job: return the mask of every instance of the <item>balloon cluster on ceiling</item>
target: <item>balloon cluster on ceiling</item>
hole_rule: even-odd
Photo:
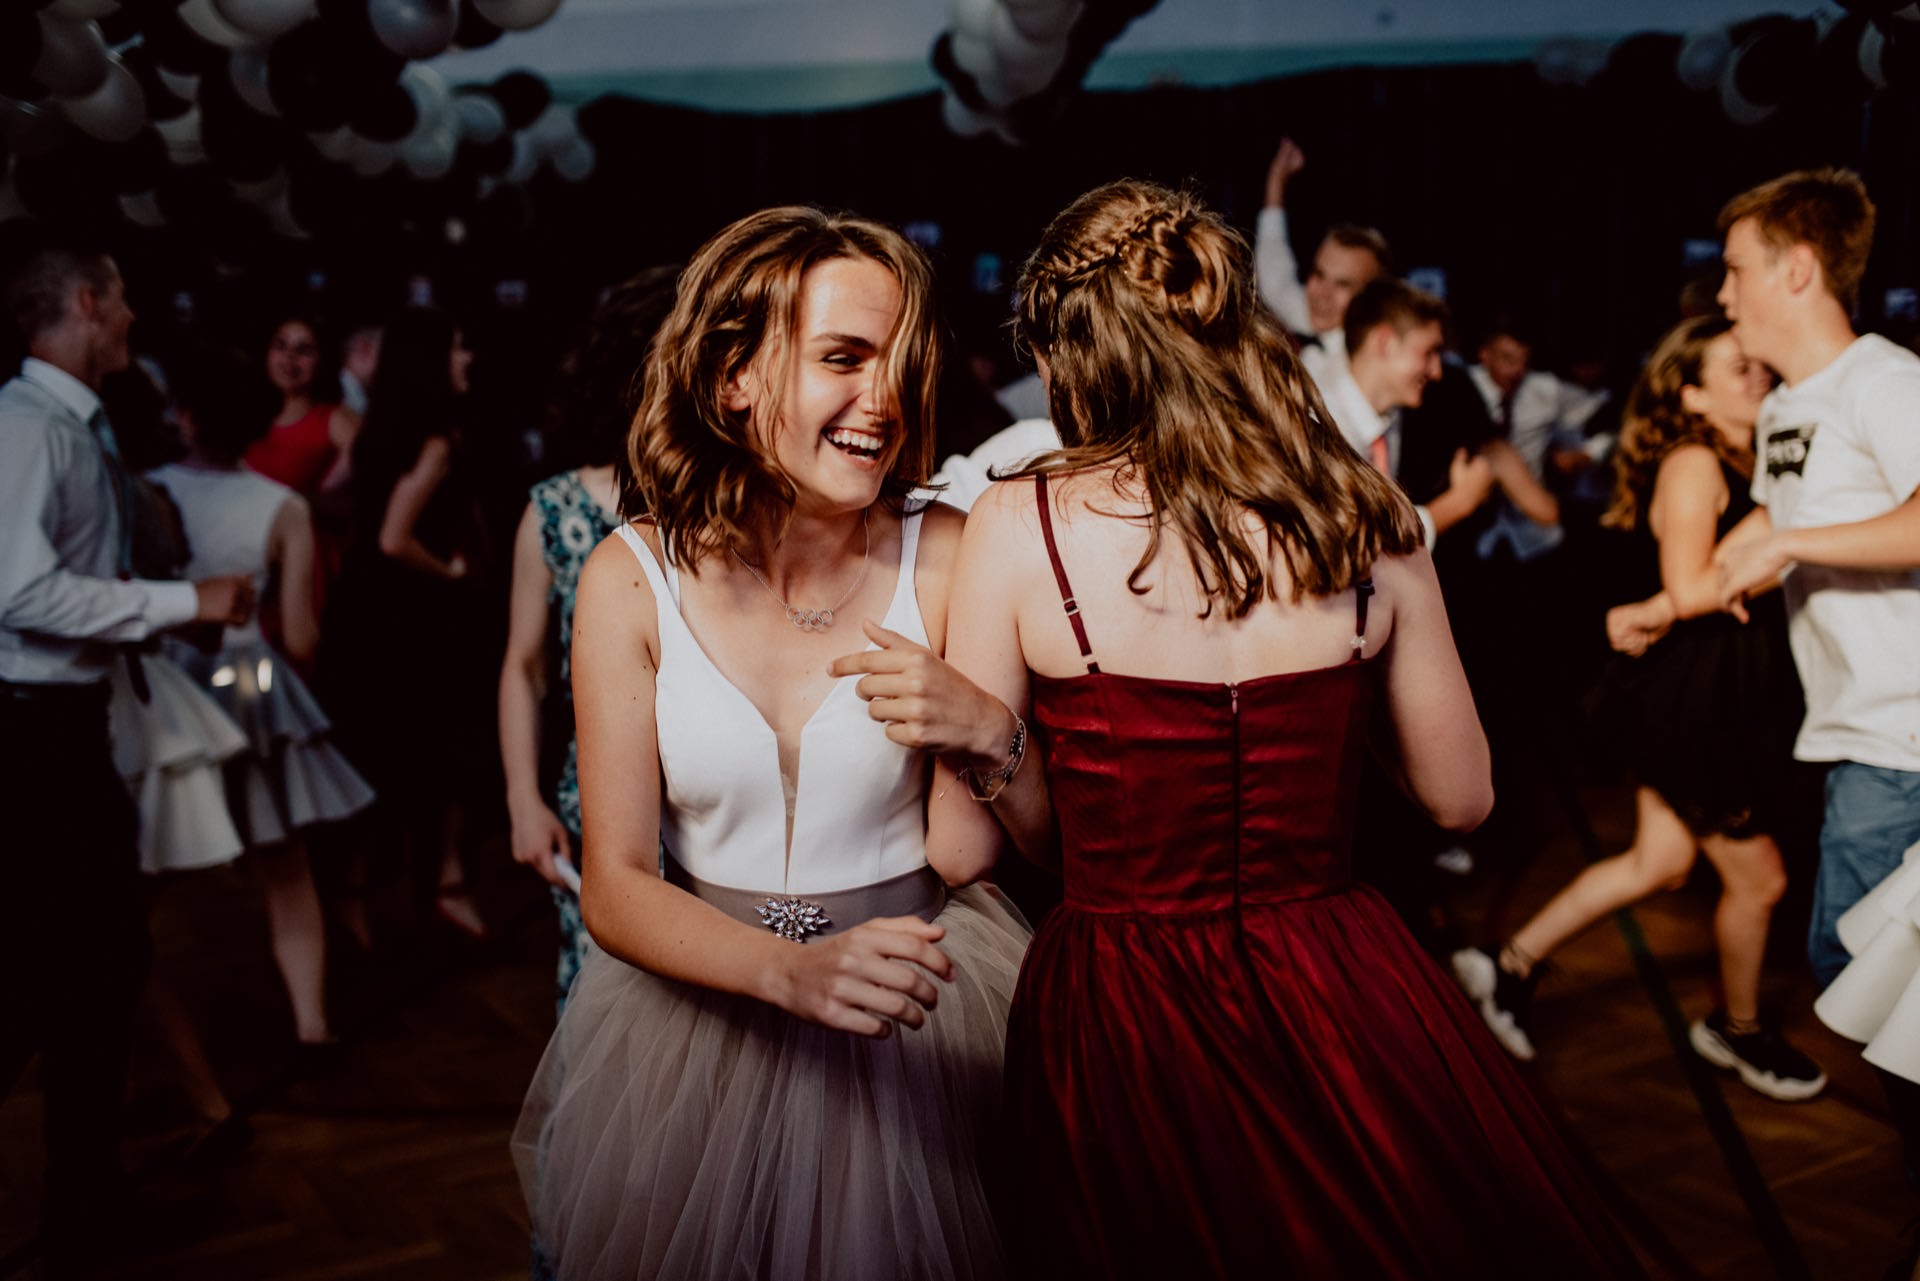
[[[1684,35],[1646,32],[1618,42],[1566,39],[1547,42],[1536,52],[1535,65],[1543,79],[1562,86],[1585,86],[1607,78],[1645,91],[1661,75],[1692,91],[1715,97],[1727,118],[1737,125],[1756,125],[1799,103],[1861,101],[1885,92],[1920,94],[1920,0],[1838,0],[1845,13],[1808,18],[1773,13]]]
[[[945,83],[943,116],[950,130],[967,137],[994,133],[1015,145],[1039,135],[1058,115],[1098,56],[1135,18],[1152,9],[1158,0],[950,0],[951,26],[936,42],[932,63]]]
[[[528,182],[544,165],[567,181],[582,181],[595,169],[595,149],[577,130],[571,108],[554,104],[545,82],[527,72],[511,72],[490,85],[453,90],[425,61],[451,49],[478,48],[550,19],[562,0],[6,0],[0,11],[0,120],[8,153],[0,183],[0,221],[25,213],[57,218],[115,200],[123,217],[140,226],[191,225],[216,206],[240,204],[259,211],[273,230],[292,239],[333,224],[354,199],[358,181],[394,174],[447,195],[483,195],[496,185]]]

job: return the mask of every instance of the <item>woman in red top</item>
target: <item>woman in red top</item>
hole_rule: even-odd
[[[248,450],[244,460],[250,469],[293,489],[307,500],[314,517],[316,562],[312,581],[316,617],[324,613],[326,590],[341,566],[352,509],[347,494],[351,446],[360,426],[360,416],[334,401],[337,397],[320,394],[321,350],[316,324],[303,317],[291,315],[274,328],[265,353],[266,373],[282,395],[282,406],[270,432]]]

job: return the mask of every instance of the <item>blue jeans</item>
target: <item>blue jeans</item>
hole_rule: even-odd
[[[1830,985],[1851,958],[1836,935],[1838,918],[1900,865],[1903,853],[1920,838],[1920,772],[1897,770],[1851,762],[1834,764],[1826,780],[1826,808],[1820,839],[1821,854],[1816,879],[1809,940],[1809,960],[1820,988]]]

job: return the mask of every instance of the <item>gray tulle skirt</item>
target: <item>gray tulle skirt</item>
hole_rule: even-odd
[[[920,1030],[900,1028],[878,1041],[827,1029],[763,1003],[657,977],[590,948],[562,1019],[536,1075],[512,1141],[539,1248],[563,1281],[748,1278],[782,1281],[891,1281],[1001,1277],[1006,1268],[981,1176],[998,1129],[1006,1016],[1030,930],[999,891],[976,885],[950,895],[936,917],[957,972]]]

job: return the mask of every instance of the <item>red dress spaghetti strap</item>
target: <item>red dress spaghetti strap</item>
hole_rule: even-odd
[[[1010,1255],[1035,1277],[1582,1278],[1641,1275],[1607,1210],[1479,1018],[1376,893],[1350,881],[1349,849],[1373,695],[1372,665],[1360,660],[1369,584],[1359,594],[1354,662],[1228,685],[1100,673],[1054,544],[1044,477],[1040,481],[1042,527],[1089,673],[1069,678],[1033,677],[1033,721],[1060,830],[1066,899],[1034,936],[1011,1010],[1007,1051]]]

